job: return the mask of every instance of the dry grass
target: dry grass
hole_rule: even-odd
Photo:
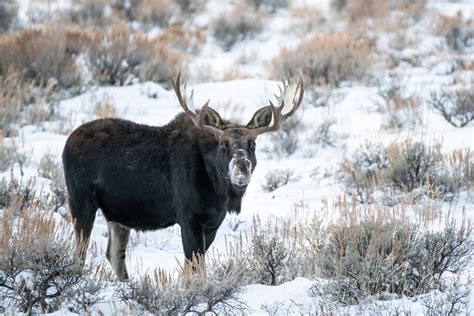
[[[72,24],[77,24],[83,27],[94,25],[102,27],[105,27],[111,23],[111,17],[105,14],[107,6],[111,4],[111,0],[79,0],[75,2],[75,6],[71,8],[71,9],[64,13],[65,19],[69,19]]]
[[[59,87],[67,89],[81,84],[81,78],[78,72],[74,59],[67,53],[66,36],[65,32],[58,29],[52,26],[46,26],[41,29],[29,28],[17,33],[10,34],[0,37],[0,51],[2,51],[0,58],[0,75],[4,75],[11,71],[21,73],[24,78],[33,81],[39,86],[58,85]]]
[[[124,85],[132,83],[135,78],[141,81],[153,81],[163,83],[169,83],[169,70],[180,66],[183,61],[183,57],[178,53],[170,49],[169,43],[165,41],[171,37],[149,39],[145,34],[133,32],[124,24],[115,26],[110,30],[104,33],[99,32],[95,32],[94,37],[89,52],[89,59],[91,64],[95,79],[99,84],[120,85]]]
[[[304,41],[294,49],[285,49],[275,58],[271,61],[270,70],[273,76],[278,78],[281,74],[290,75],[295,75],[302,73],[307,85],[329,84],[337,86],[343,81],[360,79],[367,73],[370,66],[370,49],[368,39],[360,38],[349,32],[342,33],[331,33],[314,37]]]
[[[404,128],[409,128],[413,129],[422,127],[421,108],[421,99],[414,94],[407,95],[405,87],[401,83],[403,79],[396,77],[391,79],[389,86],[384,87],[380,87],[378,93],[384,101],[379,104],[378,110],[386,116],[382,127],[386,129],[391,129],[400,130]]]
[[[94,111],[97,118],[112,118],[117,117],[117,111],[113,103],[107,98],[104,99],[96,104]]]
[[[9,72],[2,76],[0,74],[0,133],[5,136],[9,136],[11,129],[11,125],[18,122],[20,115],[21,107],[23,103],[23,82],[20,74],[13,72]]]
[[[157,37],[155,41],[158,43],[161,43],[174,51],[179,52],[194,53],[192,54],[198,53],[201,47],[205,44],[206,40],[205,35],[200,31],[193,31],[185,28],[181,26],[173,26],[175,27],[170,27],[162,31]]]
[[[385,18],[388,14],[389,7],[388,9],[387,1],[381,0],[351,0],[347,2],[346,13],[350,21],[354,22],[363,19],[370,18],[377,19],[381,19]]]
[[[178,277],[159,269],[138,279],[131,280],[126,287],[121,289],[121,298],[128,303],[137,303],[139,307],[137,310],[144,309],[155,314],[205,314],[209,313],[218,314],[223,314],[240,311],[242,313],[245,309],[245,304],[238,300],[237,294],[243,290],[242,270],[237,267],[226,270],[220,270],[215,264],[213,270],[207,269],[202,258],[196,259],[180,268]]]
[[[390,12],[395,10],[401,12],[406,16],[410,17],[415,20],[419,20],[425,12],[426,0],[395,0],[391,1],[377,0],[332,0],[331,5],[334,10],[347,18],[350,23],[355,23],[364,22],[370,19],[377,23],[386,23],[385,19],[390,15]]]
[[[387,16],[389,7],[387,1],[379,0],[370,0],[366,1],[362,0],[332,0],[331,5],[334,10],[347,16],[350,22],[355,22],[364,19],[370,18],[379,19],[383,18]]]
[[[411,17],[416,20],[419,20],[426,12],[426,0],[399,0],[394,2],[394,8],[405,13],[407,15]]]
[[[229,81],[241,79],[247,79],[252,78],[252,76],[246,73],[237,65],[234,65],[224,69],[222,76],[222,81]]]
[[[66,54],[73,56],[86,52],[88,48],[91,44],[93,40],[94,36],[93,32],[89,29],[84,29],[76,26],[72,26],[67,28],[65,32],[66,40]]]

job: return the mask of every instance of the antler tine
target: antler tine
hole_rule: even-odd
[[[282,78],[283,87],[279,85],[278,87],[281,94],[275,96],[277,100],[278,106],[275,106],[271,100],[270,104],[273,116],[273,124],[270,126],[259,127],[254,130],[254,134],[257,135],[264,133],[273,131],[277,131],[286,120],[295,113],[295,112],[299,107],[301,105],[304,93],[304,89],[302,76],[300,74],[298,80],[293,80],[289,78]],[[287,113],[283,115],[283,108],[288,104],[292,105],[291,110]]]
[[[296,82],[296,83],[288,81],[287,87],[293,87],[294,85],[294,92],[290,91],[288,95],[285,95],[285,101],[284,99],[285,105],[288,100],[292,105],[292,107],[290,111],[284,115],[283,116],[283,120],[285,120],[292,116],[299,107],[301,105],[304,92],[304,90],[302,77],[301,74]],[[289,90],[284,90],[287,91]]]
[[[193,109],[194,109],[193,100],[192,101],[193,95],[193,91],[191,91],[191,94],[189,98],[187,97],[186,92],[186,81],[183,83],[181,83],[181,71],[179,72],[178,73],[177,77],[174,79],[172,74],[170,70],[172,80],[172,84],[177,97],[180,104],[184,111],[194,119],[192,120],[196,120],[198,119],[198,115],[196,113],[189,109],[188,102],[190,103]]]
[[[189,97],[187,96],[186,91],[187,82],[185,81],[181,84],[181,71],[179,71],[175,80],[171,71],[170,70],[172,84],[180,105],[196,126],[200,129],[209,131],[218,137],[222,134],[222,130],[209,125],[205,125],[203,121],[204,119],[202,114],[203,110],[207,108],[210,101],[210,99],[203,105],[201,111],[198,115],[195,111],[193,100],[194,91],[192,89]],[[189,105],[192,105],[190,110]]]

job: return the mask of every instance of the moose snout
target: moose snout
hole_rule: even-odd
[[[229,176],[232,184],[240,188],[245,187],[249,184],[251,177],[252,164],[250,160],[244,155],[235,155],[232,159],[229,165]]]

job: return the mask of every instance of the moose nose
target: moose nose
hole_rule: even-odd
[[[240,158],[237,158],[236,161],[236,165],[237,169],[241,171],[242,172],[248,172],[248,169],[249,171],[251,165],[250,160],[249,160],[244,156]]]
[[[233,185],[240,187],[245,187],[249,184],[251,177],[251,162],[244,153],[237,152],[234,156],[230,163],[229,167],[230,179]]]

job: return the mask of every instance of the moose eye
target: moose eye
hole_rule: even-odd
[[[226,152],[228,150],[229,146],[229,142],[227,141],[224,141],[220,142],[219,146],[219,150],[222,152]]]
[[[250,140],[248,144],[250,150],[252,151],[256,150],[255,149],[256,144],[254,140]]]

